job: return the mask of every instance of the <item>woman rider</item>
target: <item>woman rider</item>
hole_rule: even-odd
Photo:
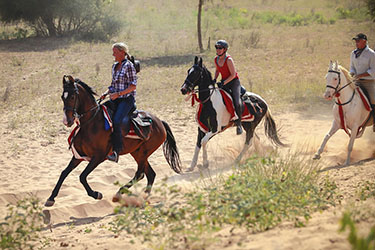
[[[112,49],[115,62],[112,67],[112,81],[106,92],[101,96],[102,100],[108,94],[110,95],[110,99],[115,105],[116,109],[113,118],[113,131],[112,135],[113,153],[107,157],[109,160],[118,162],[119,158],[119,154],[123,147],[122,142],[122,136],[125,136],[129,130],[129,113],[135,105],[135,100],[137,80],[136,71],[133,64],[127,59],[128,51],[128,46],[124,43],[116,43],[112,45]],[[121,126],[125,126],[125,134],[122,135]]]
[[[220,72],[222,80],[217,84],[221,88],[232,94],[233,101],[235,109],[238,119],[234,121],[234,122],[237,127],[237,135],[242,134],[241,120],[242,114],[242,103],[240,95],[241,90],[241,86],[238,75],[235,68],[233,60],[229,54],[227,54],[228,47],[228,43],[224,40],[218,40],[215,45],[217,57],[216,55],[215,59],[215,63],[216,67],[214,79],[215,83]]]

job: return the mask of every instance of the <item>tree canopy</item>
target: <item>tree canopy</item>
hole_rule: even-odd
[[[375,0],[367,0],[367,5],[369,9],[369,13],[373,21],[375,22]]]
[[[19,0],[0,0],[0,20],[7,23],[11,23],[24,22],[32,28],[38,36],[53,36],[76,35],[91,38],[103,39],[116,33],[121,27],[121,23],[115,14],[115,8],[112,8],[113,2],[109,0]]]

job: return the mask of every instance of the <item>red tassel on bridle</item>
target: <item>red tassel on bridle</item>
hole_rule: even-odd
[[[192,97],[191,106],[194,106],[195,104],[195,102],[196,100],[199,104],[200,100],[198,98],[196,93],[192,93],[191,95]]]

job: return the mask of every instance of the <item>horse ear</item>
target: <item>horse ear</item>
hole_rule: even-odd
[[[67,76],[69,80],[69,82],[74,83],[75,82],[73,77],[70,75]]]
[[[198,58],[199,57],[195,56],[194,64],[198,64]]]
[[[336,59],[335,64],[335,69],[337,72],[338,68],[338,63]]]
[[[334,69],[333,68],[333,64],[332,60],[330,60],[329,69],[330,70]]]
[[[199,62],[199,66],[202,67],[203,63],[202,61],[203,61],[201,57],[200,56]]]

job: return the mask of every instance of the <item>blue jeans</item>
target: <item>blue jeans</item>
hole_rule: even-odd
[[[118,152],[122,150],[122,134],[121,127],[124,126],[124,131],[126,136],[130,128],[130,124],[129,123],[130,119],[129,117],[129,113],[131,110],[135,105],[135,100],[134,96],[131,95],[125,98],[120,98],[113,101],[116,105],[116,110],[113,117],[113,132],[112,136],[113,150]]]

